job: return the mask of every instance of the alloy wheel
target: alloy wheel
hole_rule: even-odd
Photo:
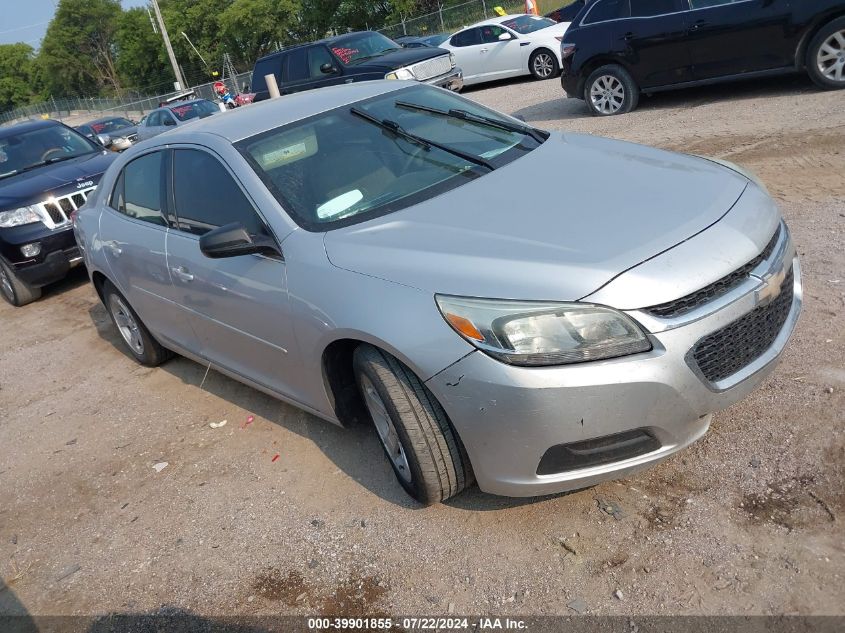
[[[613,114],[619,111],[624,105],[625,93],[623,84],[615,77],[611,75],[602,75],[595,80],[591,86],[590,95],[591,101],[596,110],[603,114]]]
[[[380,440],[400,477],[407,483],[411,482],[412,476],[407,458],[398,436],[396,429],[387,411],[385,404],[375,388],[372,382],[366,375],[361,375],[361,384],[365,403],[374,423]]]
[[[823,76],[830,80],[838,82],[845,82],[845,29],[844,29],[831,34],[824,42],[819,49],[817,56],[817,63],[818,69]]]
[[[139,328],[138,324],[131,312],[122,299],[116,295],[112,294],[109,300],[110,308],[111,313],[122,337],[136,355],[141,356],[144,352],[144,345]]]
[[[5,269],[0,265],[0,289],[10,302],[14,302],[14,291],[12,286],[11,281]]]
[[[553,72],[554,62],[550,54],[546,53],[540,53],[535,56],[533,64],[534,70],[536,74],[544,79],[549,78]]]

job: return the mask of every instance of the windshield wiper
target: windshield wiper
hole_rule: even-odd
[[[375,125],[422,147],[427,151],[434,147],[448,153],[480,166],[485,167],[491,171],[495,170],[495,166],[485,158],[468,153],[462,151],[409,132],[400,126],[394,121],[387,119],[382,120],[367,113],[353,106],[350,110],[351,113]]]
[[[32,164],[24,167],[18,170],[18,173],[22,173],[28,171],[41,167],[68,160],[78,157],[82,155],[73,155],[71,156],[66,156],[58,157]]]
[[[524,126],[493,118],[471,113],[465,110],[459,109],[442,110],[418,104],[401,101],[396,101],[396,106],[430,113],[442,116],[459,119],[507,131],[525,134],[529,136],[539,143],[545,142],[546,138],[540,131],[528,126]]]

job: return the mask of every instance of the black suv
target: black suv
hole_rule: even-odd
[[[380,33],[367,31],[351,33],[285,49],[259,59],[253,71],[251,90],[256,94],[255,102],[269,97],[265,76],[269,74],[275,75],[281,94],[290,93],[328,86],[369,80],[398,79],[416,80],[458,91],[464,86],[460,68],[456,68],[453,55],[443,49],[422,47],[404,48]]]
[[[73,234],[71,214],[83,205],[98,183],[103,173],[118,156],[74,130],[56,121],[38,120],[0,129],[0,292],[5,300],[15,306],[20,306],[40,298],[42,286],[63,278],[72,267],[82,262]]]
[[[637,106],[639,94],[735,79],[757,77],[805,70],[817,85],[826,89],[845,89],[845,1],[837,0],[588,0],[566,32],[562,46],[562,85],[568,96],[583,99],[595,115],[611,115],[629,112]]]

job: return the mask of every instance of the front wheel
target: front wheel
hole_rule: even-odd
[[[353,367],[362,398],[371,417],[385,453],[399,482],[409,495],[421,503],[428,505],[444,500],[457,494],[474,481],[468,457],[460,440],[450,423],[445,412],[434,396],[411,370],[394,357],[370,345],[363,344],[354,351]]]
[[[812,40],[807,51],[806,66],[811,79],[820,87],[826,89],[840,89],[845,88],[845,16],[832,21],[820,30]]]
[[[540,80],[550,79],[559,75],[560,71],[558,62],[554,54],[550,51],[546,49],[539,49],[531,55],[529,62],[529,69],[534,78]]]
[[[599,116],[607,116],[626,113],[635,109],[639,98],[639,89],[630,74],[622,66],[612,64],[600,67],[590,74],[585,84],[584,91],[584,98],[592,114]]]
[[[0,260],[0,293],[7,302],[16,307],[20,307],[36,300],[40,298],[42,293],[41,288],[31,286],[19,278],[15,273],[11,266],[7,265],[4,261]]]

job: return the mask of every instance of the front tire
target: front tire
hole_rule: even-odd
[[[460,440],[450,423],[445,412],[434,396],[411,370],[394,357],[370,345],[363,344],[354,351],[353,368],[362,397],[371,417],[386,455],[399,482],[409,495],[421,503],[427,505],[442,501],[459,493],[474,480],[468,457]]]
[[[534,78],[540,80],[544,80],[556,77],[560,74],[560,68],[556,57],[553,52],[546,49],[539,49],[533,52],[529,60],[529,70]]]
[[[805,62],[808,73],[812,80],[821,88],[831,90],[845,88],[845,16],[832,21],[821,29],[812,40],[808,48]]]
[[[13,306],[20,307],[36,300],[40,298],[42,293],[41,288],[31,286],[19,278],[11,267],[4,261],[0,259],[0,293],[7,302]]]
[[[103,301],[113,323],[126,347],[135,360],[144,366],[155,367],[172,357],[173,353],[162,346],[153,338],[149,331],[127,301],[114,285],[106,281],[103,290]]]
[[[622,66],[611,64],[600,67],[591,73],[585,83],[584,92],[584,99],[593,115],[598,116],[609,116],[627,113],[636,108],[639,97],[639,89],[630,74]]]

